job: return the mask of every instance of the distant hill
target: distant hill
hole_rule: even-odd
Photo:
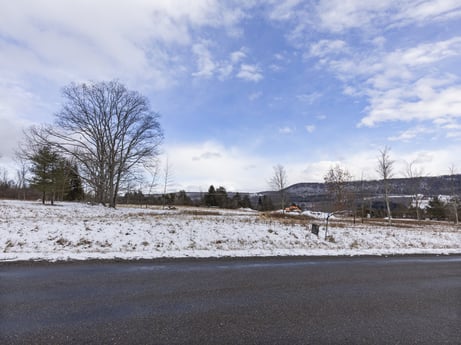
[[[417,179],[401,178],[389,179],[390,191],[393,201],[398,200],[407,202],[415,192],[428,197],[439,195],[461,195],[461,174],[423,177]],[[290,202],[295,203],[305,208],[321,208],[329,200],[325,183],[297,183],[286,188]],[[368,180],[366,181],[353,181],[348,184],[348,189],[357,195],[369,199],[375,199],[382,198],[383,194],[383,182],[378,180]],[[279,194],[275,192],[262,192],[258,195],[267,195],[276,200]]]

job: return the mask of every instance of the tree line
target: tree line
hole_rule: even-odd
[[[251,204],[250,196],[246,193],[242,193],[236,192],[231,195],[227,191],[225,187],[221,186],[217,188],[210,184],[209,190],[198,198],[192,199],[185,190],[174,193],[168,193],[153,195],[145,195],[140,190],[132,192],[127,192],[124,196],[120,198],[120,203],[146,205],[162,205],[166,207],[177,206],[196,206],[211,207],[233,209],[247,208],[252,209],[256,207]]]

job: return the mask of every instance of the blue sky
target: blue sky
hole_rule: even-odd
[[[170,163],[171,190],[206,190],[210,184],[240,191],[258,191],[267,189],[273,165],[282,164],[287,170],[289,183],[322,181],[329,167],[339,164],[349,170],[355,178],[377,178],[376,163],[380,149],[387,145],[395,162],[395,177],[403,176],[406,163],[412,162],[429,175],[447,174],[451,165],[461,171],[461,4],[455,0],[382,0],[378,1],[344,0],[215,1],[211,0],[179,1],[36,1],[2,1],[0,9],[0,165],[14,174],[13,154],[24,128],[35,123],[52,122],[61,101],[60,88],[70,82],[118,79],[130,88],[141,92],[150,99],[152,109],[160,113],[165,136],[162,159]]]

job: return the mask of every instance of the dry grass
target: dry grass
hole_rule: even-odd
[[[194,209],[196,210],[190,209],[184,209],[186,210],[181,210],[181,214],[196,216],[219,216],[222,214],[218,211],[214,211],[201,209]]]
[[[425,220],[403,219],[392,219],[392,226],[389,226],[386,219],[380,218],[362,219],[358,216],[355,220],[351,217],[332,217],[329,221],[329,226],[336,228],[347,228],[355,225],[358,226],[364,225],[374,227],[379,227],[388,226],[391,228],[413,229],[415,230],[428,229],[433,230],[437,229],[447,231],[461,231],[461,226],[458,227],[451,222],[445,221]],[[247,223],[265,223],[269,224],[276,223],[287,226],[303,225],[302,226],[314,223],[324,225],[325,221],[322,219],[318,219],[304,215],[282,213],[278,212],[262,212],[260,213],[248,214],[248,218],[243,218],[239,221]],[[213,217],[220,216],[224,219],[228,216],[234,216],[230,213],[222,212],[218,209],[214,209],[187,207],[178,206],[172,215],[177,214],[192,216],[196,219],[205,218],[209,216]],[[161,217],[165,215],[156,213],[151,214],[140,211],[139,213],[129,213],[128,217]],[[146,207],[145,205],[118,205],[118,207],[126,207],[158,210],[162,210],[161,206],[150,205]]]

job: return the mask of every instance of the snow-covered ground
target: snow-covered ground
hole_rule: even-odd
[[[115,209],[76,203],[60,203],[56,206],[42,205],[37,202],[28,202],[0,200],[0,261],[35,260],[102,259],[122,258],[129,259],[172,257],[268,256],[309,255],[381,255],[404,254],[446,254],[461,253],[461,229],[446,223],[425,222],[423,226],[415,222],[407,222],[395,226],[377,225],[369,222],[355,225],[348,221],[337,219],[329,225],[330,239],[324,240],[324,223],[318,219],[311,220],[321,225],[319,237],[310,233],[307,221],[302,222],[293,218],[284,219],[268,217],[250,210],[230,211],[225,210],[182,208],[175,210],[166,210],[122,207]]]

